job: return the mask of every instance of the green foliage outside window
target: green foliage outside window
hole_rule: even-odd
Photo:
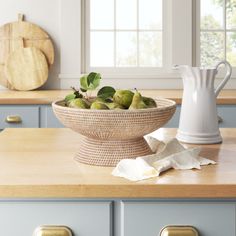
[[[236,14],[236,0],[228,0],[226,3],[226,29],[227,27],[226,40],[224,32],[217,31],[211,32],[201,31],[200,39],[201,43],[201,56],[200,61],[201,59],[201,65],[206,66],[214,65],[218,61],[223,59],[227,59],[233,66],[236,66],[236,30]],[[221,29],[222,27],[212,15],[205,15],[201,20],[201,29],[209,29],[209,25],[213,29]],[[213,4],[219,7],[223,7],[224,1],[222,0],[212,0],[212,4]],[[224,52],[224,42],[226,42],[226,57]]]

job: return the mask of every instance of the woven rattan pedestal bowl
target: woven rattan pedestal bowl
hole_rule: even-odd
[[[79,144],[78,142],[78,150],[75,155],[75,159],[80,162],[92,165],[109,166],[115,166],[121,159],[128,158],[135,158],[139,156],[147,155],[152,153],[143,136],[152,132],[163,126],[174,114],[176,107],[175,102],[167,99],[156,99],[157,107],[153,108],[134,110],[95,110],[71,108],[63,106],[64,102],[60,101],[54,102],[52,105],[54,113],[63,125],[77,132],[82,136]]]

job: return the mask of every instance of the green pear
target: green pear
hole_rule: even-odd
[[[119,104],[112,102],[108,102],[110,103],[105,103],[109,108],[110,109],[126,109],[124,107]]]
[[[69,106],[70,101],[75,99],[76,97],[76,95],[74,94],[69,94],[65,97],[64,102],[65,100],[65,105],[68,106]]]
[[[90,108],[92,104],[92,103],[97,102],[105,103],[106,102],[102,99],[98,97],[89,97],[85,99],[85,100],[89,106]]]
[[[145,103],[148,107],[149,108],[153,108],[157,107],[157,105],[154,99],[153,99],[149,97],[143,97],[144,104]]]
[[[97,102],[105,103],[105,100],[104,99],[100,97],[96,97],[95,100]]]
[[[117,90],[114,95],[113,97],[113,101],[118,104],[122,106],[123,107],[128,109],[132,102],[132,101],[134,94],[132,91],[128,90]]]
[[[145,109],[149,107],[144,103],[144,102],[141,94],[137,91],[136,91],[133,97],[132,102],[129,108],[130,110],[135,109]]]
[[[92,103],[90,109],[103,110],[108,110],[109,108],[107,105],[101,102],[97,101],[96,101]]]
[[[81,98],[75,98],[77,99],[70,100],[69,104],[68,105],[69,107],[74,108],[89,109],[89,106],[85,100]]]

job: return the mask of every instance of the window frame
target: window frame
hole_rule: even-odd
[[[137,78],[143,79],[152,78],[175,78],[180,76],[172,68],[178,60],[178,64],[192,64],[192,35],[185,32],[181,33],[186,36],[188,43],[179,43],[185,41],[178,37],[178,43],[183,45],[175,45],[175,40],[169,35],[175,35],[177,31],[183,30],[187,31],[189,28],[189,23],[192,23],[192,15],[190,21],[185,21],[179,22],[176,14],[173,15],[177,7],[182,13],[187,11],[181,9],[190,9],[192,12],[192,1],[186,0],[181,0],[177,5],[176,1],[170,0],[163,0],[163,22],[162,35],[163,49],[162,53],[163,61],[163,67],[159,67],[155,68],[151,67],[136,67],[132,68],[122,67],[89,67],[89,33],[90,35],[89,26],[90,22],[89,9],[89,0],[81,0],[82,26],[82,34],[84,37],[82,38],[81,73],[84,74],[90,71],[100,71],[104,78],[124,78],[128,79]],[[186,47],[184,54],[179,54],[179,50],[175,50],[182,47]],[[180,27],[185,22],[190,22],[187,23],[188,27]],[[186,54],[186,48],[190,48],[189,45],[191,45],[191,49]],[[190,14],[186,14],[188,19]],[[173,23],[177,23],[174,27]],[[182,8],[183,5],[186,8]],[[192,32],[192,26],[191,29]]]
[[[83,7],[82,11],[85,12],[82,19],[83,29],[83,34],[84,36],[82,48],[84,49],[82,52],[82,61],[86,62],[82,64],[82,69],[83,73],[87,73],[90,71],[98,71],[106,77],[113,78],[122,77],[129,78],[136,77],[140,78],[147,77],[151,78],[155,77],[155,75],[159,74],[163,74],[165,70],[166,58],[166,53],[163,49],[162,52],[162,62],[163,66],[155,68],[156,67],[89,67],[90,43],[90,10],[90,0],[81,0],[82,2],[82,7]],[[162,31],[161,29],[162,35],[162,47],[165,48],[166,44],[164,39],[166,34],[165,27],[166,29],[165,24],[166,24],[164,15],[163,13]],[[165,0],[163,0],[162,9],[164,14],[164,8],[166,8]]]
[[[172,70],[172,66],[178,64],[196,65],[196,54],[197,48],[193,45],[196,45],[196,31],[193,27],[193,24],[196,24],[196,18],[197,14],[195,6],[197,0],[164,0],[166,3],[169,10],[164,17],[168,19],[166,30],[169,37],[165,40],[170,52],[166,57],[168,64],[165,72],[157,74],[146,75],[133,74],[129,76],[125,74],[110,75],[103,75],[103,84],[109,84],[118,88],[133,88],[134,84],[137,88],[144,89],[182,89],[182,82],[179,72]],[[78,86],[78,79],[85,73],[82,56],[84,48],[83,47],[83,16],[85,12],[83,10],[83,0],[60,0],[60,16],[58,19],[58,23],[60,30],[60,40],[58,44],[55,44],[55,49],[56,55],[61,65],[53,70],[58,71],[60,82],[59,88],[68,89],[72,86]],[[228,88],[236,88],[236,80],[231,79],[226,86]],[[218,83],[221,79],[216,79]]]

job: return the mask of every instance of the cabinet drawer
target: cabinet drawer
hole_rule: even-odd
[[[123,202],[122,205],[123,236],[158,236],[161,229],[168,225],[188,225],[196,227],[201,236],[221,236],[226,235],[231,236],[235,236],[235,204],[231,203],[213,203],[209,202],[205,203],[185,203],[177,202],[179,203],[141,202]]]
[[[110,216],[111,208],[111,202],[79,202],[73,201],[74,202],[59,201],[37,202],[0,202],[0,221],[1,235],[8,236],[12,236],[17,235],[21,236],[26,235],[28,236],[33,235],[33,231],[39,226],[44,225],[61,225],[69,227],[74,232],[73,236],[93,236],[91,235],[111,236],[111,214]]]
[[[9,105],[5,106],[3,104],[0,108],[0,129],[9,128],[16,128],[20,127],[37,128],[39,127],[39,107],[37,106],[33,106]],[[10,123],[6,122],[6,118],[9,116],[18,116],[22,119],[21,123]]]

